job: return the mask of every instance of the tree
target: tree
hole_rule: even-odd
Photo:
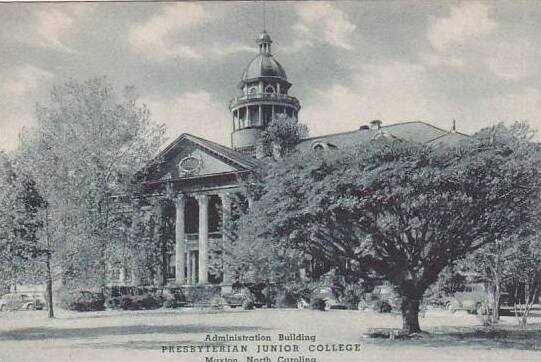
[[[516,233],[517,227],[532,218],[531,208],[539,199],[540,160],[535,148],[523,135],[521,125],[509,128],[499,125],[482,131],[465,144],[454,147],[436,147],[382,139],[353,148],[324,153],[293,155],[268,167],[259,187],[253,187],[259,193],[251,210],[253,220],[260,220],[257,236],[279,240],[283,244],[296,247],[309,254],[323,255],[329,261],[339,265],[350,262],[360,266],[357,270],[371,269],[392,283],[402,298],[403,329],[409,333],[420,331],[418,316],[420,303],[427,288],[436,281],[440,272],[446,267],[485,245]]]
[[[2,190],[0,196],[0,204],[3,210],[0,225],[0,241],[3,250],[0,255],[2,272],[4,276],[4,281],[15,287],[18,283],[35,282],[39,277],[41,268],[33,266],[33,260],[40,256],[42,251],[39,245],[40,234],[43,227],[41,213],[46,204],[37,190],[34,180],[17,169],[17,163],[10,157],[2,152],[0,156],[2,165],[2,171],[0,175],[0,183]]]
[[[16,225],[17,196],[18,192],[17,187],[17,177],[13,165],[12,159],[5,153],[0,150],[0,208],[3,210],[0,214],[0,271],[3,277],[0,290],[8,290],[12,285],[16,285],[18,276],[24,268],[24,261],[18,255],[16,239],[14,232]]]
[[[514,244],[512,249],[513,251],[509,257],[509,265],[510,277],[514,290],[514,312],[519,325],[523,328],[526,326],[531,309],[533,305],[538,299],[541,294],[541,241],[538,233],[532,236]]]
[[[303,258],[299,251],[291,248],[285,248],[274,240],[256,237],[257,233],[257,228],[264,220],[253,220],[253,216],[260,217],[264,215],[255,215],[249,212],[245,201],[242,197],[234,198],[233,221],[224,228],[224,232],[228,233],[227,244],[223,246],[222,250],[225,255],[225,267],[237,277],[240,282],[261,283],[283,285],[300,280],[299,270],[302,266]]]
[[[288,116],[284,113],[276,115],[262,132],[260,136],[260,146],[264,155],[267,157],[272,157],[279,159],[292,151],[301,139],[308,137],[308,129],[306,125],[298,123],[296,119]]]
[[[38,190],[47,203],[47,240],[42,240],[51,258],[52,270],[61,274],[63,285],[90,288],[103,285],[107,278],[108,266],[115,257],[116,243],[121,240],[118,234],[123,224],[122,211],[115,195],[125,195],[130,192],[130,181],[135,173],[143,168],[148,161],[157,151],[163,139],[163,127],[152,122],[147,107],[139,104],[133,87],[126,87],[121,95],[103,78],[95,78],[81,83],[72,82],[53,88],[49,105],[38,105],[36,110],[37,126],[22,133],[18,157],[23,169],[35,180]]]
[[[489,299],[490,309],[492,312],[491,319],[494,324],[499,320],[499,311],[501,291],[503,285],[510,276],[510,258],[513,252],[513,245],[518,242],[516,236],[502,240],[497,240],[481,248],[467,258],[464,262],[466,269],[474,273],[488,285],[489,289]]]

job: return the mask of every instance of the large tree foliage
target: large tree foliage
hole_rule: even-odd
[[[263,214],[249,212],[247,200],[241,196],[234,198],[231,219],[223,229],[226,236],[222,251],[224,255],[224,267],[235,280],[244,283],[264,283],[283,286],[300,281],[299,269],[303,266],[303,256],[301,252],[292,248],[286,248],[272,239],[259,237],[258,232],[258,227],[265,222]]]
[[[48,239],[49,251],[53,256],[54,270],[61,272],[65,284],[73,280],[80,286],[85,285],[89,287],[103,284],[106,279],[108,261],[115,256],[118,233],[124,221],[120,215],[122,210],[114,195],[121,195],[130,191],[130,180],[157,151],[163,136],[163,128],[152,122],[147,107],[139,104],[133,88],[127,87],[120,95],[104,78],[95,78],[81,83],[72,82],[53,88],[49,105],[38,105],[36,110],[37,124],[35,128],[25,131],[21,138],[19,158],[26,172],[31,175],[48,205]]]
[[[12,161],[8,155],[0,151],[0,207],[2,211],[0,214],[0,271],[3,277],[0,286],[0,290],[6,290],[12,285],[16,284],[24,268],[24,260],[18,256],[19,252],[14,231],[16,227],[17,207],[17,180]]]
[[[262,152],[265,157],[273,157],[278,159],[293,151],[295,147],[301,139],[308,137],[308,129],[306,125],[300,123],[294,118],[288,116],[284,113],[276,114],[276,115],[262,132],[260,136],[260,152]]]
[[[424,293],[446,266],[487,244],[517,233],[517,227],[529,221],[532,209],[540,197],[539,181],[540,165],[539,156],[523,134],[523,126],[517,125],[510,129],[501,125],[482,131],[462,146],[450,147],[442,145],[435,147],[398,141],[380,140],[354,148],[330,152],[294,155],[270,166],[261,178],[263,182],[257,187],[253,187],[257,200],[250,209],[254,220],[260,220],[256,228],[258,236],[275,239],[336,264],[350,263],[357,265],[360,273],[367,268],[374,270],[391,282],[402,297],[403,327],[408,332],[419,331],[418,315],[419,305]]]
[[[22,283],[31,283],[39,280],[42,269],[34,261],[44,254],[39,242],[43,227],[42,216],[43,210],[46,204],[37,189],[34,180],[21,172],[13,158],[4,153],[0,153],[0,206],[2,210],[0,218],[0,268],[2,272],[4,287],[13,286]]]

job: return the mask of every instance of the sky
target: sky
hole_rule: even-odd
[[[533,128],[541,127],[541,1],[414,1],[395,1],[319,2],[265,2],[266,28],[273,40],[273,55],[284,67],[293,86],[289,93],[301,101],[300,121],[308,125],[311,136],[353,130],[373,119],[383,120],[383,125],[406,121],[424,121],[448,130],[455,119],[458,131],[471,134],[483,127],[499,122],[528,121]],[[51,87],[73,80],[80,81],[103,75],[119,90],[126,85],[134,85],[142,102],[148,106],[155,121],[166,125],[169,141],[185,131],[229,146],[232,121],[228,108],[229,101],[240,93],[237,86],[244,68],[257,52],[255,38],[263,28],[263,3],[258,2],[97,3],[0,3],[0,149],[13,150],[17,145],[17,136],[22,127],[31,127],[35,124],[34,111],[36,104],[48,104]]]

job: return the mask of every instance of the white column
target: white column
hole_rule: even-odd
[[[223,269],[222,271],[223,275],[222,286],[222,293],[231,293],[231,283],[232,285],[231,275],[224,261],[225,259],[225,247],[229,246],[230,235],[230,231],[228,229],[230,221],[231,213],[231,199],[229,193],[224,193],[220,195],[222,206],[222,218],[223,222],[222,231],[222,241],[224,247],[222,253],[222,265]]]
[[[176,199],[174,200],[176,208],[175,238],[175,282],[180,285],[186,283],[185,268],[185,198],[183,194],[178,194]]]
[[[163,212],[161,204],[159,200],[154,206],[155,222],[153,234],[154,234],[153,240],[161,247],[162,239],[161,231],[162,221],[162,214]],[[163,281],[164,277],[162,274],[162,264],[166,261],[162,260],[161,250],[160,252],[159,263],[156,267],[156,271],[153,282],[159,286],[163,286]]]
[[[263,124],[262,115],[262,107],[263,106],[259,105],[258,110],[258,119],[259,125],[262,125]]]
[[[198,230],[199,238],[199,269],[198,273],[199,277],[199,284],[208,284],[208,195],[198,195],[197,198],[199,206],[199,232]]]
[[[193,271],[191,259],[191,253],[193,253],[189,250],[187,250],[186,255],[186,260],[185,258],[187,269],[187,281],[186,279],[187,284],[194,284],[192,275],[193,273]]]
[[[191,262],[190,260],[191,266],[191,284],[194,285],[196,284],[196,267],[197,257],[195,252],[192,252],[191,255]]]

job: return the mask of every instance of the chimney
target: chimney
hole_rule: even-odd
[[[369,122],[369,128],[372,130],[379,130],[381,128],[382,122],[381,120],[373,120]]]
[[[369,126],[367,125],[361,125],[359,128],[359,130],[368,130],[369,128]]]

